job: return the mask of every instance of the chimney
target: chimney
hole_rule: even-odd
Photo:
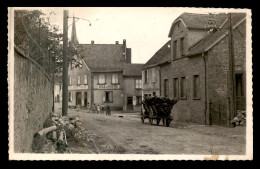
[[[126,41],[127,40],[123,39],[123,56],[126,61]]]
[[[119,41],[115,41],[115,44],[119,44]]]
[[[94,44],[94,41],[92,39],[91,44]]]
[[[131,63],[131,48],[126,48],[126,63]]]
[[[127,40],[123,39],[123,45],[126,49],[126,41]]]

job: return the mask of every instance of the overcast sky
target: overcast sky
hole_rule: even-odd
[[[114,44],[117,40],[121,45],[124,38],[126,41],[127,47],[132,49],[132,63],[145,63],[151,58],[153,54],[169,40],[168,35],[172,23],[182,12],[191,12],[191,8],[166,8],[162,7],[152,8],[122,8],[116,7],[110,8],[90,7],[80,8],[40,8],[43,12],[54,11],[56,15],[51,15],[51,23],[59,26],[62,33],[63,29],[63,9],[69,10],[69,17],[73,16],[90,20],[92,25],[89,27],[89,22],[82,20],[76,21],[76,26],[77,36],[80,44],[90,44],[92,39],[97,44]],[[207,13],[198,8],[193,8],[192,13]],[[68,31],[69,40],[71,35],[71,25]],[[72,23],[72,19],[69,19],[69,25]],[[211,8],[210,12],[212,12]]]

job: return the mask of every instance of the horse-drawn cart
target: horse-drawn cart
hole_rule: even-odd
[[[173,116],[169,115],[171,114],[171,110],[172,108],[177,102],[176,100],[168,99],[170,98],[154,97],[145,97],[142,103],[143,105],[144,111],[145,112],[141,111],[141,120],[143,124],[145,120],[145,119],[149,119],[149,123],[152,125],[154,120],[155,120],[157,125],[159,125],[161,120],[162,120],[163,124],[163,126],[169,127],[170,124],[173,119]]]

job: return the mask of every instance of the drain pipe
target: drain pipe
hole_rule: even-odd
[[[205,75],[204,73],[205,77],[205,104],[204,119],[204,123],[206,126],[207,122],[206,118],[207,110],[207,72],[206,63],[206,59],[204,53],[205,52],[202,52],[202,56],[204,61],[204,69]]]

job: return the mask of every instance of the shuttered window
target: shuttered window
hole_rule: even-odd
[[[174,98],[178,98],[178,78],[174,78],[173,81],[173,96]]]
[[[144,77],[145,78],[144,83],[148,83],[148,78],[149,74],[148,76],[148,70],[145,70]]]
[[[186,81],[185,77],[181,77],[180,82],[180,98],[182,99],[186,99]]]
[[[86,85],[88,82],[87,75],[84,75],[84,84]]]
[[[112,74],[112,84],[118,84],[118,74]]]
[[[200,86],[199,75],[194,75],[193,78],[193,98],[195,99],[199,99],[200,97]]]
[[[168,97],[169,90],[169,86],[168,79],[164,79],[164,96],[167,97]]]
[[[77,84],[80,85],[80,75],[78,75],[77,80]]]
[[[101,84],[105,84],[105,74],[99,74],[99,79],[98,83]]]
[[[137,89],[141,89],[142,87],[142,80],[138,79],[137,80],[136,78],[135,83]]]
[[[154,67],[152,70],[152,82],[156,82],[156,69]]]
[[[180,41],[180,56],[181,58],[184,54],[184,38],[181,38]]]
[[[173,42],[173,59],[177,59],[177,40]]]

